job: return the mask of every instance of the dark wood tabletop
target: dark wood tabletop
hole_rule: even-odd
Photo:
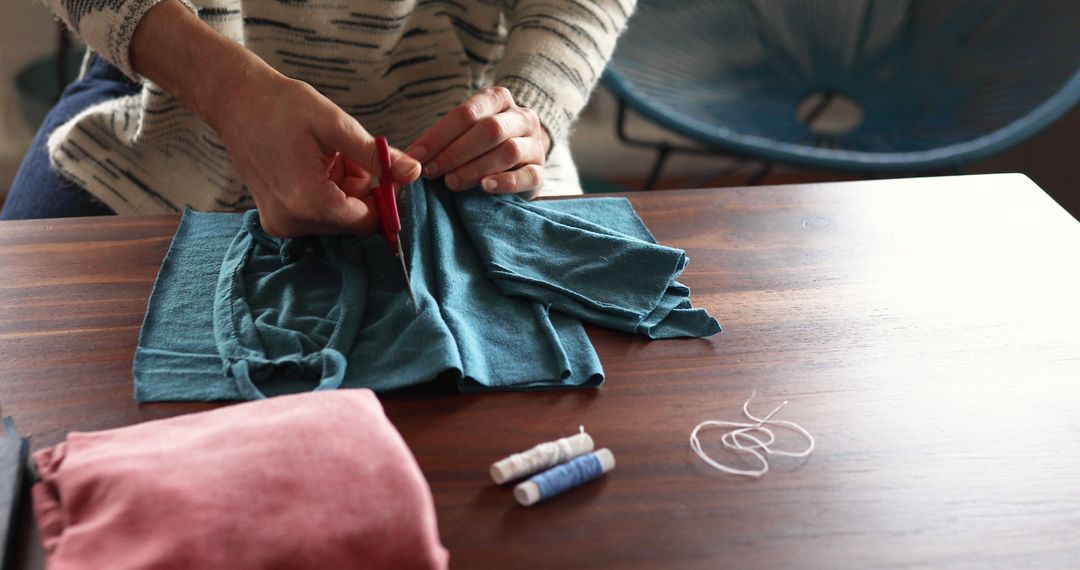
[[[1022,174],[630,194],[630,199],[660,242],[687,250],[691,260],[682,280],[726,328],[710,339],[653,341],[594,328],[590,331],[607,373],[607,382],[597,390],[383,398],[387,412],[417,457],[433,491],[443,541],[456,568],[653,568],[1080,567],[1080,225]],[[166,216],[0,222],[0,405],[38,449],[58,443],[70,431],[98,430],[209,408],[204,404],[138,404],[133,400],[131,362],[148,295],[179,218]],[[722,474],[703,463],[688,447],[689,431],[703,419],[741,419],[740,405],[756,389],[759,413],[790,400],[776,418],[799,422],[817,437],[817,450],[807,459],[772,458],[770,473],[757,480]],[[516,506],[509,488],[495,487],[488,478],[488,464],[505,455],[576,431],[580,424],[615,455],[618,466],[602,479],[530,509]],[[704,444],[720,456],[718,434],[706,434]]]

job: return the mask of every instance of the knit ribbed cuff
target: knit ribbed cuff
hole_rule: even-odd
[[[130,50],[135,30],[147,12],[162,0],[126,0],[115,7],[107,7],[79,14],[68,13],[73,22],[69,22],[79,37],[97,53],[136,82],[141,82],[142,78],[134,70],[131,63]],[[198,10],[187,0],[180,0],[181,4],[197,15]]]

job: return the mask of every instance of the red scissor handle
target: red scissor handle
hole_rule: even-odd
[[[401,230],[401,224],[398,210],[393,181],[391,175],[391,160],[388,142],[385,136],[377,136],[376,141],[380,164],[379,186],[374,190],[375,196],[375,203],[380,223],[380,232],[391,249],[395,251],[398,234]]]

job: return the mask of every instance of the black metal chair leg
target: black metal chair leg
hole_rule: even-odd
[[[748,186],[755,186],[761,183],[772,170],[773,166],[772,162],[768,161],[764,161],[758,171],[753,174],[746,184]]]
[[[656,158],[644,185],[643,190],[648,191],[654,189],[664,166],[670,154],[672,149],[669,145],[663,143],[658,146]]]

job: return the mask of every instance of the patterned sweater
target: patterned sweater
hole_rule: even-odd
[[[275,0],[184,0],[207,25],[243,45],[285,75],[305,81],[357,118],[371,134],[385,134],[393,145],[404,149],[435,121],[481,88],[500,84],[510,89],[519,105],[534,108],[554,143],[547,164],[543,195],[581,193],[566,141],[569,127],[587,101],[634,6],[634,0]],[[120,214],[174,212],[189,206],[198,210],[233,210],[254,207],[254,202],[215,132],[160,87],[135,75],[129,59],[129,46],[138,21],[159,0],[47,0],[53,10],[97,53],[144,85],[140,94],[98,103],[55,130],[48,140],[52,165]]]

